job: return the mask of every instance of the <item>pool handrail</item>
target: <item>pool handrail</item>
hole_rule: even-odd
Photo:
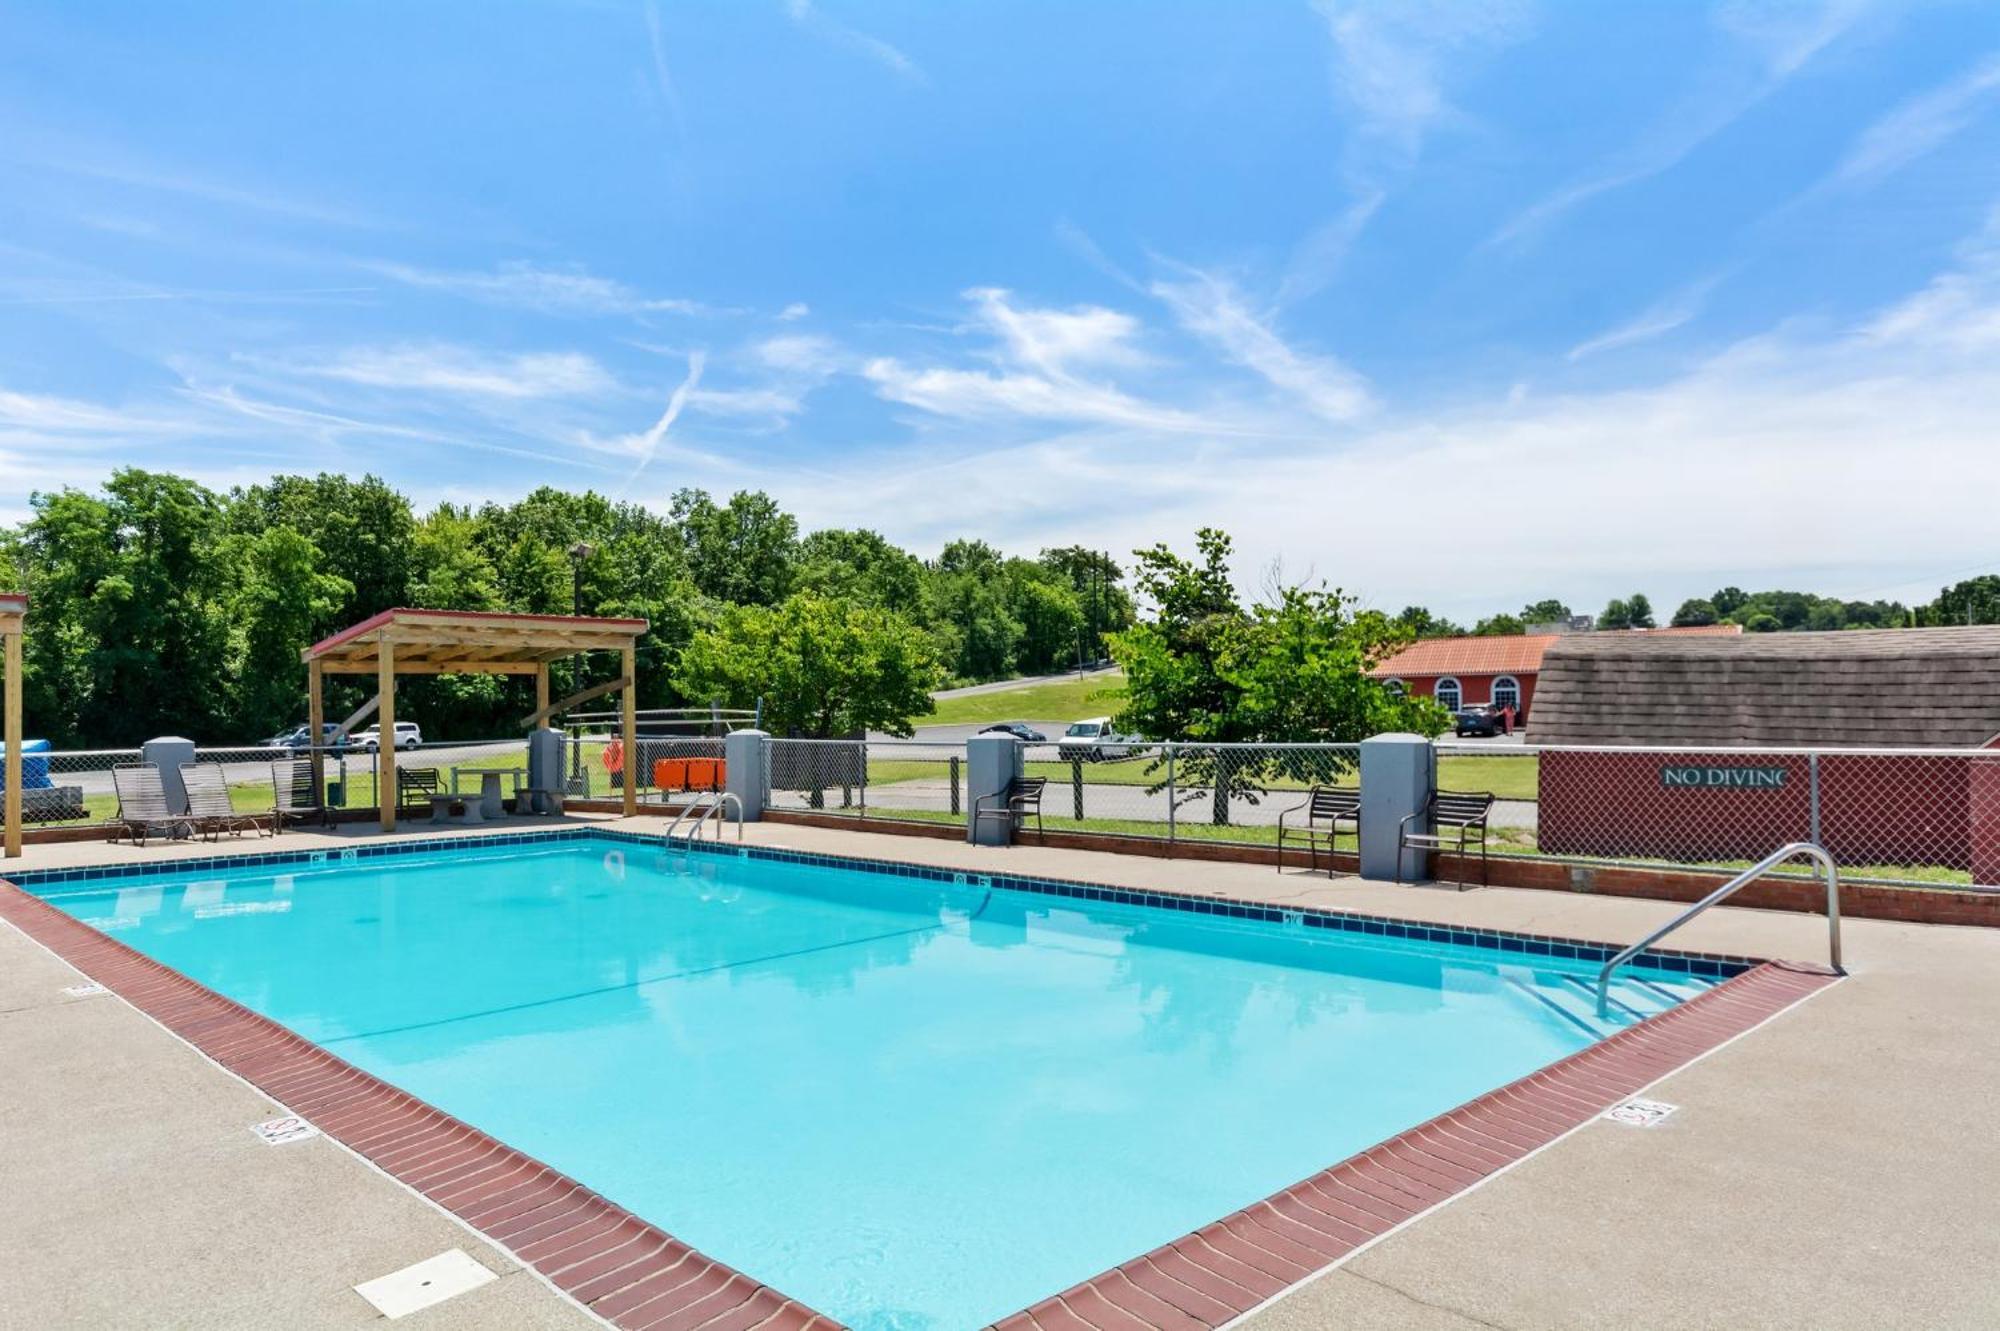
[[[1835,974],[1845,974],[1841,960],[1838,868],[1832,856],[1819,844],[1807,841],[1795,841],[1785,845],[1743,871],[1661,927],[1609,959],[1601,969],[1597,984],[1597,1015],[1601,1018],[1608,1014],[1608,986],[1615,970],[1687,922],[1787,861],[1803,856],[1811,857],[1824,872],[1827,889],[1830,967]]]
[[[719,842],[722,838],[721,820],[725,807],[731,805],[735,807],[739,843],[743,838],[743,821],[741,800],[731,792],[701,792],[678,812],[665,835],[670,841],[686,819],[692,815],[697,819],[688,839],[691,842],[698,839],[703,826],[713,818],[716,822],[715,839]]]

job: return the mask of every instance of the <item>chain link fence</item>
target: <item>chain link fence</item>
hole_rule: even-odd
[[[2000,889],[2000,751],[1566,748],[1437,743],[1438,789],[1493,795],[1489,848],[1494,855],[1712,871],[1741,868],[1791,839],[1820,842],[1855,882]],[[1089,749],[1041,743],[1024,747],[1024,775],[1043,778],[1043,828],[1166,841],[1276,845],[1280,818],[1296,826],[1313,787],[1358,788],[1359,745],[1126,744]],[[776,740],[765,746],[766,803],[773,809],[962,826],[970,811],[965,744],[908,740]],[[630,755],[609,734],[583,734],[565,746],[565,783],[573,797],[613,800],[632,779],[643,803],[660,807],[726,784],[723,740],[716,736],[642,736]],[[112,769],[143,760],[138,748],[23,753],[23,820],[30,829],[104,825],[118,814]],[[524,739],[430,742],[397,751],[397,766],[408,782],[424,771],[446,795],[477,795],[491,777],[509,797],[527,783]],[[266,813],[287,787],[296,800],[310,749],[198,747],[195,761],[220,765],[238,812]],[[376,809],[380,756],[349,744],[321,750],[324,804],[334,809]]]
[[[966,816],[965,745],[904,740],[830,739],[772,739],[767,747],[765,804],[776,809],[887,820],[962,824]]]
[[[1804,750],[1733,748],[1558,748],[1438,744],[1438,788],[1493,794],[1492,852],[1598,864],[1630,864],[1723,871],[1746,866],[1790,840],[1823,844],[1851,881],[1910,886],[2000,887],[2000,752],[1981,750]],[[1809,865],[1794,865],[1784,872],[1811,873]]]
[[[1044,828],[1139,838],[1277,845],[1280,815],[1291,814],[1287,824],[1298,827],[1312,788],[1357,786],[1359,745],[1243,745],[1144,744],[1085,749],[1077,746],[1033,745],[1024,754],[1024,776],[1046,778],[1041,807]],[[1353,849],[1351,836],[1344,836],[1341,849]]]

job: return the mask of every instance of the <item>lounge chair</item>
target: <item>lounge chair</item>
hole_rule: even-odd
[[[253,815],[238,812],[233,806],[223,768],[217,763],[183,764],[180,771],[183,786],[187,794],[189,817],[196,829],[207,834],[212,841],[225,831],[238,836],[245,830],[266,831],[266,823]]]
[[[172,837],[193,835],[193,825],[185,814],[174,811],[170,808],[157,764],[115,765],[112,774],[119,807],[111,838],[115,841],[121,831],[137,845],[143,845],[149,836],[159,833]]]
[[[273,762],[274,805],[272,825],[274,833],[282,831],[287,821],[302,823],[315,822],[330,829],[335,822],[314,779],[312,761],[309,757]]]

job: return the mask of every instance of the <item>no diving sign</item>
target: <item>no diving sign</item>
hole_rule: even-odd
[[[1662,1121],[1677,1111],[1678,1106],[1651,1100],[1634,1098],[1614,1106],[1603,1114],[1604,1119],[1627,1126],[1643,1128],[1658,1127]]]

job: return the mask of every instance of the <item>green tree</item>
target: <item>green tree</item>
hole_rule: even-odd
[[[1040,564],[1025,560],[1009,560],[1009,586],[1013,617],[1022,627],[1015,654],[1015,667],[1023,673],[1045,673],[1062,669],[1075,661],[1087,631],[1086,617],[1074,591]]]
[[[1473,636],[1511,636],[1524,634],[1527,630],[1526,625],[1520,617],[1504,613],[1500,613],[1480,620],[1473,629]]]
[[[1700,627],[1717,624],[1720,617],[1714,602],[1700,598],[1688,598],[1676,610],[1671,621],[1673,627]]]
[[[1568,605],[1560,600],[1551,597],[1526,605],[1521,612],[1520,618],[1527,625],[1542,624],[1568,620],[1572,613]]]
[[[904,737],[913,733],[911,718],[935,710],[929,694],[942,678],[929,638],[915,625],[893,612],[801,592],[776,607],[739,606],[726,609],[713,627],[698,631],[679,656],[674,682],[684,696],[715,699],[731,707],[753,707],[761,698],[767,727],[781,734],[826,739],[875,729]]]
[[[1920,623],[1935,626],[2000,623],[2000,575],[1982,575],[1942,589],[1935,601],[1919,610],[1918,616]]]
[[[230,731],[244,738],[263,735],[299,722],[305,697],[300,647],[314,640],[315,626],[325,622],[352,594],[352,586],[342,578],[319,571],[323,557],[309,539],[287,527],[268,527],[259,536],[234,536],[237,580],[230,607],[241,638],[229,724]]]
[[[798,554],[797,522],[763,492],[737,492],[726,505],[717,506],[705,491],[685,488],[673,496],[670,518],[682,535],[687,564],[699,590],[717,600],[736,604],[773,605],[784,599],[792,589]]]
[[[1126,701],[1116,722],[1121,729],[1154,738],[1182,741],[1350,742],[1384,730],[1406,729],[1436,735],[1448,725],[1448,715],[1428,699],[1405,698],[1367,673],[1411,639],[1407,628],[1374,612],[1356,612],[1355,602],[1337,591],[1284,587],[1274,603],[1246,609],[1238,603],[1229,574],[1230,538],[1215,528],[1198,533],[1198,559],[1185,559],[1162,545],[1138,553],[1137,588],[1155,608],[1154,617],[1112,637],[1112,653],[1126,673]],[[1324,779],[1318,758],[1299,753],[1203,750],[1197,746],[1177,756],[1190,801],[1208,790],[1213,821],[1227,823],[1233,801],[1259,802],[1273,778]]]
[[[1596,628],[1600,630],[1624,630],[1632,627],[1632,614],[1630,606],[1626,600],[1614,598],[1605,607],[1596,619]]]
[[[1630,626],[1635,629],[1650,629],[1657,626],[1649,598],[1644,593],[1634,593],[1626,603]]]
[[[1460,625],[1446,618],[1434,616],[1423,606],[1407,606],[1394,617],[1394,622],[1406,629],[1413,638],[1426,638],[1466,636],[1466,630]]]
[[[799,545],[795,582],[796,589],[832,598],[846,599],[912,616],[921,612],[923,562],[870,529],[828,529],[809,534]]]

